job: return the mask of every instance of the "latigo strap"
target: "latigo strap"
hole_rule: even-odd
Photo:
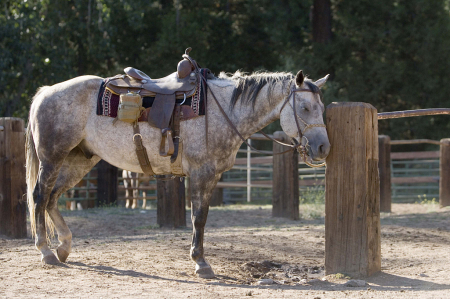
[[[133,140],[136,147],[136,152],[139,163],[144,173],[151,176],[155,175],[150,163],[146,149],[143,144],[142,141],[142,136],[140,133],[139,125],[137,121],[133,127],[134,134],[133,139]]]

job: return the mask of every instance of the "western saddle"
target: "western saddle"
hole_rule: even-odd
[[[182,149],[179,136],[180,130],[180,124],[181,104],[176,105],[176,99],[185,99],[192,96],[196,93],[197,87],[201,79],[199,65],[188,55],[192,48],[187,48],[182,60],[178,63],[177,71],[165,77],[158,79],[152,79],[142,71],[132,67],[128,67],[124,69],[125,75],[117,76],[108,82],[106,87],[115,93],[121,95],[131,93],[140,95],[142,97],[155,97],[148,116],[148,123],[152,126],[161,130],[162,135],[160,147],[160,155],[166,157],[171,155],[171,164],[172,174],[184,176],[181,166],[181,157],[180,153]],[[136,146],[136,151],[140,165],[146,174],[155,175],[151,167],[146,150],[142,143],[142,137],[139,130],[138,122],[136,121],[133,126],[134,130],[133,140]]]

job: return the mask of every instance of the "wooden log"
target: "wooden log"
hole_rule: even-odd
[[[441,207],[450,206],[450,137],[445,139],[441,139],[440,154],[440,172],[439,193],[439,202]]]
[[[96,206],[109,205],[116,204],[118,195],[117,196],[118,184],[118,168],[110,164],[103,160],[101,160],[97,165],[97,172],[98,176],[97,181],[97,193]]]
[[[438,141],[427,139],[416,139],[412,140],[391,140],[390,143],[392,145],[399,145],[416,144],[431,144],[440,145],[441,143],[442,142]]]
[[[426,183],[437,183],[441,180],[440,179],[439,177],[432,177],[428,176],[426,177],[397,177],[391,178],[391,184],[407,184]]]
[[[439,151],[426,151],[424,152],[391,152],[391,160],[399,160],[418,159],[437,159],[441,156]]]
[[[380,186],[380,212],[391,212],[391,168],[390,170],[391,162],[390,158],[391,150],[390,137],[385,135],[378,135],[379,155],[379,164]]]
[[[27,237],[26,215],[26,190],[25,149],[24,121],[19,118],[8,118],[0,118],[0,126],[4,129],[0,131],[0,234],[15,238],[23,238]]]
[[[186,218],[185,195],[185,190],[184,179],[180,182],[180,178],[176,178],[169,180],[157,180],[157,223],[162,227],[176,228],[179,227],[186,227]]]
[[[377,111],[372,105],[365,103],[345,102],[343,103],[332,103],[326,108],[327,129],[331,145],[332,145],[330,153],[326,160],[327,166],[326,171],[325,262],[326,274],[345,273],[353,277],[362,276],[368,276],[381,270],[380,221],[380,190],[378,168],[378,132]]]
[[[283,217],[295,220],[299,220],[299,186],[298,157],[298,153],[289,152],[281,155],[275,155],[275,154],[286,150],[287,148],[274,142],[273,145],[273,182],[272,213],[272,217]],[[274,133],[274,138],[285,143],[290,143],[290,139],[283,131],[278,131]]]
[[[396,118],[413,117],[417,116],[438,115],[449,115],[450,113],[450,108],[431,108],[429,109],[424,109],[412,110],[400,111],[388,112],[378,113],[378,119],[389,119]]]

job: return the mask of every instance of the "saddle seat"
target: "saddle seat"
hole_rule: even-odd
[[[131,75],[137,69],[128,67],[124,70],[127,75],[122,75],[115,79],[110,81],[107,87],[115,93],[120,94],[126,93],[130,91],[138,92],[142,97],[154,97],[158,94],[167,95],[175,94],[177,98],[184,98],[184,96],[189,97],[195,93],[197,85],[197,78],[196,74],[192,72],[191,75],[183,79],[179,78],[178,73],[175,72],[165,77],[158,79],[145,79],[136,78]]]
[[[138,92],[142,97],[147,96],[154,97],[158,94],[165,95],[170,95],[175,94],[177,99],[178,98],[190,97],[195,93],[197,85],[198,75],[194,72],[195,66],[186,58],[178,63],[177,71],[165,77],[158,79],[152,79],[145,73],[133,67],[128,67],[124,69],[126,75],[116,76],[118,77],[110,82],[107,87],[117,94],[122,94],[131,91],[139,90]]]

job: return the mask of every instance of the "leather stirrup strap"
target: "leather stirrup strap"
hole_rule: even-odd
[[[142,141],[142,136],[140,133],[138,122],[136,122],[133,126],[134,135],[133,136],[133,141],[136,147],[136,152],[139,163],[144,173],[148,175],[155,175],[155,174],[152,169],[148,156],[146,149],[143,144]]]
[[[180,125],[181,109],[181,105],[175,105],[175,107],[173,117],[173,128],[174,136],[173,140],[174,148],[174,152],[171,157],[171,163],[175,162],[179,153],[180,133]]]
[[[171,156],[174,152],[174,145],[172,136],[172,132],[170,128],[165,128],[161,130],[162,135],[161,139],[160,148],[159,152],[161,157],[162,156],[164,157]],[[166,149],[166,140],[168,144],[168,148],[166,152]]]

